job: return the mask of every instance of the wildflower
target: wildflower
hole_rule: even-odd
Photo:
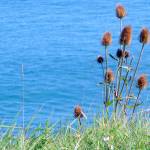
[[[104,142],[108,142],[110,140],[109,136],[107,137],[105,137],[103,138]]]
[[[125,8],[121,5],[117,5],[116,10],[116,16],[120,19],[121,19],[126,16],[126,12]]]
[[[124,54],[123,50],[119,49],[118,48],[116,55],[119,59],[120,58],[124,57]]]
[[[102,40],[102,45],[107,46],[109,46],[112,42],[112,37],[110,32],[105,32],[107,33],[104,33]]]
[[[148,81],[147,80],[146,75],[142,74],[144,75],[141,75],[138,79],[137,83],[137,87],[141,90],[147,86],[148,85]]]
[[[129,26],[125,26],[127,27],[124,27],[121,33],[120,40],[120,44],[125,45],[129,45],[131,43],[132,35],[132,28]]]
[[[82,118],[83,116],[86,120],[87,118],[87,117],[84,112],[83,112],[81,107],[78,105],[77,105],[74,110],[74,114],[75,118],[79,118],[77,117]]]
[[[143,28],[141,31],[140,36],[140,43],[147,44],[149,41],[149,30],[147,28]]]
[[[106,72],[105,76],[105,80],[107,83],[111,83],[114,79],[114,77],[113,73],[111,69],[108,69]]]
[[[110,145],[110,150],[114,150],[114,146],[112,145]]]
[[[101,64],[103,63],[104,59],[102,56],[98,56],[97,58],[97,62]]]

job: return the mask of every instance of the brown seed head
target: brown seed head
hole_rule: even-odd
[[[122,49],[118,49],[116,55],[119,59],[120,58],[124,57],[124,53]]]
[[[83,116],[82,109],[79,105],[75,107],[74,112],[74,117],[76,118],[80,117],[81,119]]]
[[[141,75],[138,79],[137,83],[137,87],[141,90],[147,86],[148,84],[147,78],[146,75],[142,74],[144,75]]]
[[[112,37],[110,32],[105,32],[107,33],[104,33],[102,40],[102,45],[107,46],[109,46],[112,42]]]
[[[124,27],[121,33],[120,40],[120,44],[125,45],[129,45],[131,43],[132,35],[132,30],[131,26],[127,26],[125,27]]]
[[[108,69],[106,72],[105,76],[105,80],[107,83],[111,83],[114,79],[114,77],[113,73],[111,69]]]
[[[116,10],[116,16],[120,19],[121,19],[126,16],[126,12],[125,8],[121,5],[117,5]]]
[[[147,44],[149,41],[149,34],[150,34],[148,29],[147,28],[143,28],[141,31],[140,36],[140,43]]]
[[[98,56],[97,58],[97,62],[101,64],[103,63],[104,59],[102,56]]]
[[[124,53],[125,57],[126,58],[130,57],[130,55],[129,51],[125,51]]]

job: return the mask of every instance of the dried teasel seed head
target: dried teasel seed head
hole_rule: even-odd
[[[114,76],[112,71],[113,70],[109,69],[106,71],[105,78],[105,82],[110,83],[114,80]]]
[[[126,12],[125,8],[121,5],[117,5],[116,8],[116,16],[120,19],[121,19],[126,16]]]
[[[102,42],[102,45],[107,46],[109,46],[112,42],[112,37],[110,32],[105,32],[107,33],[104,33],[102,40],[101,44]]]
[[[97,58],[97,62],[101,64],[104,62],[104,58],[102,56],[98,56]]]
[[[121,33],[120,38],[120,44],[123,45],[129,45],[131,43],[132,35],[132,30],[131,26],[127,26],[125,27],[124,27]]]
[[[150,34],[149,36],[150,33],[148,29],[147,28],[143,28],[140,33],[140,40],[139,38],[140,43],[147,44],[149,42],[149,38]]]
[[[119,59],[120,58],[124,57],[124,53],[122,49],[118,49],[116,55]]]
[[[83,116],[82,108],[78,105],[74,108],[74,117],[76,118],[80,117],[81,119]]]
[[[124,53],[125,57],[126,58],[130,57],[130,55],[129,51],[125,51]]]
[[[137,83],[137,87],[141,90],[147,86],[148,84],[147,78],[145,74],[142,74],[138,79]]]

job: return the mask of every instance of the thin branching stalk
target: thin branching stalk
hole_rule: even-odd
[[[120,34],[122,31],[122,19],[120,19]]]
[[[128,72],[127,70],[126,75],[121,89],[119,96],[120,97],[123,91],[127,78],[130,71],[128,68]],[[132,58],[129,65],[131,66],[133,59],[134,58]]]
[[[106,81],[105,84],[105,107],[107,115],[108,115],[108,112],[106,104],[108,100],[108,86]],[[105,70],[105,75],[108,69],[108,50],[106,45],[105,47],[105,63],[106,61]],[[104,79],[105,81],[105,76]]]
[[[24,119],[24,67],[22,63],[21,68],[21,73],[22,87],[22,134],[23,132],[22,139],[22,150],[25,150],[25,138],[24,140],[25,134],[24,136],[25,131],[23,130],[25,130]]]
[[[132,118],[135,112],[136,107],[139,99],[139,97],[141,93],[141,89],[139,89],[138,95],[135,103],[133,109],[131,117]]]
[[[140,52],[140,56],[139,56],[137,64],[133,75],[129,89],[126,100],[126,106],[127,104],[129,99],[128,98],[130,95],[132,88],[135,76],[137,72],[141,59],[144,49],[144,45],[145,45],[143,42],[142,47]]]
[[[120,86],[122,78],[121,79],[122,75],[122,68],[124,59],[123,58],[125,57],[122,57],[120,61],[119,68],[119,79],[117,93],[118,94],[117,98],[119,98],[118,95],[119,97],[120,87]],[[115,115],[117,111],[118,99],[116,99],[115,110]],[[123,45],[123,54],[125,50],[125,45]]]
[[[79,127],[81,127],[82,123],[81,125],[81,120],[80,116],[78,117]]]

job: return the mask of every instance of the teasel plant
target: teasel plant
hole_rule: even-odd
[[[82,124],[81,119],[83,118],[87,119],[87,118],[84,112],[83,111],[81,106],[80,105],[76,105],[78,106],[75,106],[74,111],[74,115],[75,119],[79,119],[78,120],[79,127],[81,127]]]
[[[147,78],[145,74],[143,74],[138,78],[137,83],[138,93],[133,109],[131,118],[132,116],[133,118],[133,116],[135,112],[136,107],[141,103],[138,103],[140,95],[142,90],[147,87],[148,83]]]
[[[103,70],[104,83],[105,93],[104,91],[105,96],[104,94],[105,99],[104,103],[105,107],[105,110],[108,116],[108,110],[107,105],[108,101],[109,89],[110,82],[106,82],[110,79],[108,79],[108,75],[110,72],[110,70],[108,70],[108,55],[109,55],[108,51],[108,47],[111,45],[112,41],[112,36],[110,32],[105,32],[102,38],[101,43],[103,47],[104,45],[105,53],[105,66]]]
[[[137,64],[136,65],[132,78],[130,86],[128,93],[128,97],[127,96],[126,102],[126,106],[127,104],[129,99],[128,98],[129,97],[131,93],[134,81],[136,74],[138,70],[138,66],[139,67],[142,56],[144,50],[144,46],[149,43],[150,38],[150,34],[149,30],[145,27],[141,30],[139,38],[139,42],[142,44],[141,48],[140,53]]]
[[[122,30],[122,21],[123,19],[126,15],[126,11],[123,5],[119,4],[117,4],[116,9],[116,16],[120,21],[120,33]]]
[[[139,41],[142,45],[140,52],[140,54],[138,58],[137,63],[135,63],[134,56],[131,55],[131,50],[129,51],[132,40],[132,28],[130,25],[126,25],[122,28],[122,19],[126,16],[126,12],[125,8],[121,5],[117,5],[116,10],[116,15],[120,20],[120,30],[119,43],[117,43],[121,46],[117,49],[116,56],[115,56],[110,53],[109,54],[108,47],[111,45],[112,41],[112,37],[110,32],[105,32],[103,35],[101,42],[102,46],[104,46],[105,53],[105,57],[104,57],[100,55],[97,57],[97,61],[100,65],[101,64],[103,75],[103,82],[102,82],[105,88],[104,91],[104,98],[103,102],[105,107],[106,112],[106,116],[110,116],[108,114],[109,107],[113,107],[112,115],[113,113],[116,116],[124,115],[125,117],[127,114],[128,108],[132,109],[133,110],[128,112],[131,112],[132,117],[135,112],[136,108],[140,105],[139,100],[140,95],[142,90],[147,86],[147,80],[145,76],[143,75],[138,79],[138,83],[137,83],[139,91],[137,96],[136,97],[133,93],[131,96],[132,88],[133,88],[135,79],[144,49],[145,45],[149,43],[149,31],[146,27],[141,30],[139,38]],[[112,70],[112,69],[109,68],[108,57],[110,56],[116,63],[116,70],[114,74]],[[130,100],[136,102],[131,106],[129,102]],[[133,64],[137,64],[135,66],[135,68]]]

